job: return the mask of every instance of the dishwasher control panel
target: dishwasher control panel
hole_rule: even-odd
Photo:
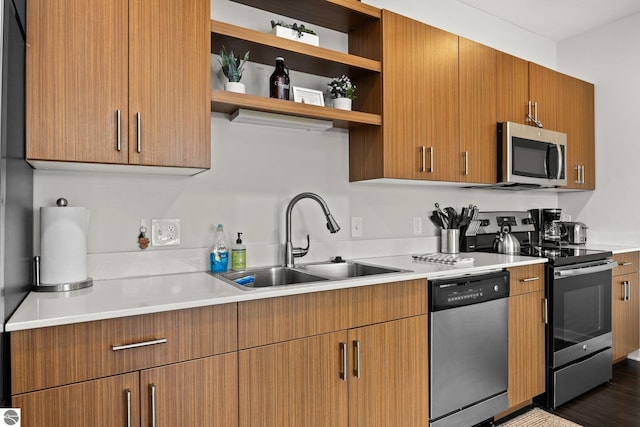
[[[480,275],[456,277],[452,278],[429,281],[429,306],[431,312],[453,308],[509,297],[509,271],[499,271]]]

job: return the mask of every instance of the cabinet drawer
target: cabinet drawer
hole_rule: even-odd
[[[631,252],[627,253],[617,254],[613,256],[613,260],[617,262],[618,266],[613,270],[612,275],[615,276],[637,272],[639,271],[640,258],[639,257],[640,252]]]
[[[20,331],[11,333],[11,365],[12,394],[42,389],[201,357],[237,350],[237,304],[228,304],[150,314]]]
[[[532,265],[511,268],[507,269],[510,273],[510,295],[515,295],[544,290],[544,284],[545,280],[544,273],[544,264],[536,264]]]
[[[337,331],[426,313],[427,303],[427,291],[426,280],[413,280],[338,290],[242,302],[238,304],[238,342],[241,349]]]

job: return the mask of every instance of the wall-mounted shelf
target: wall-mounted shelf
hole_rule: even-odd
[[[245,51],[250,51],[250,61],[270,65],[274,65],[276,56],[284,56],[288,65],[294,70],[329,77],[334,77],[343,74],[352,76],[367,72],[381,73],[381,62],[367,58],[309,45],[270,34],[257,31],[218,21],[211,20],[211,39],[212,53],[217,54],[223,44],[227,50],[232,50],[239,55],[243,55]]]
[[[373,21],[380,20],[381,16],[381,10],[356,0],[306,0],[302,1],[282,0],[233,0],[233,1],[263,10],[286,16],[345,33],[349,32]]]
[[[376,114],[367,113],[358,111],[351,111],[341,110],[329,107],[323,107],[263,97],[259,96],[222,91],[212,91],[211,96],[211,111],[231,114],[239,108],[275,113],[294,116],[333,121],[334,127],[341,128],[349,128],[364,125],[368,125],[381,126],[381,116]]]

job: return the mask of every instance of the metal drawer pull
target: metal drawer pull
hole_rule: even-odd
[[[127,408],[127,427],[131,427],[131,393],[130,389],[126,389],[125,392],[126,396]]]
[[[117,135],[117,151],[121,151],[121,112],[118,108],[118,110],[116,110],[117,122],[117,127],[116,131]]]
[[[340,379],[347,381],[347,344],[345,343],[340,343],[340,345],[342,364],[340,374]]]
[[[434,172],[434,156],[433,158],[434,149],[433,147],[429,147],[430,165],[429,172],[432,173]]]
[[[141,154],[141,113],[137,111],[136,115],[137,121],[137,152]]]
[[[465,164],[464,169],[464,175],[467,176],[469,175],[469,161],[468,163],[469,152],[465,150],[464,155]]]
[[[623,281],[624,291],[623,301],[628,301],[630,298],[630,282],[628,281]]]
[[[167,339],[166,338],[162,338],[160,339],[130,344],[122,345],[116,345],[112,346],[112,351],[117,351],[136,348],[154,345],[162,344],[167,343]]]
[[[426,148],[425,146],[421,146],[420,149],[421,159],[421,163],[420,172],[424,173],[425,171],[426,173]]]
[[[151,402],[151,425],[152,427],[156,427],[156,389],[155,384],[150,384]]]
[[[354,344],[355,354],[355,358],[354,375],[356,378],[360,378],[361,374],[360,369],[360,342],[358,341],[354,341],[353,344]]]
[[[539,280],[539,277],[531,277],[529,278],[522,279],[519,281],[524,282],[530,282]]]
[[[618,265],[620,266],[628,266],[633,265],[633,262],[624,262],[621,264]]]

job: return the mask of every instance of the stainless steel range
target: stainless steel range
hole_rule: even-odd
[[[545,295],[548,302],[546,332],[546,394],[536,399],[551,408],[555,408],[600,384],[609,381],[612,376],[611,291],[611,271],[616,264],[611,258],[612,252],[588,249],[578,246],[551,244],[540,238],[540,232],[544,233],[543,224],[535,220],[529,212],[509,211],[494,212],[480,212],[477,219],[479,223],[478,232],[473,236],[465,236],[461,246],[463,251],[483,251],[494,252],[495,236],[508,224],[512,233],[521,243],[521,255],[544,257],[548,259],[545,272]]]

